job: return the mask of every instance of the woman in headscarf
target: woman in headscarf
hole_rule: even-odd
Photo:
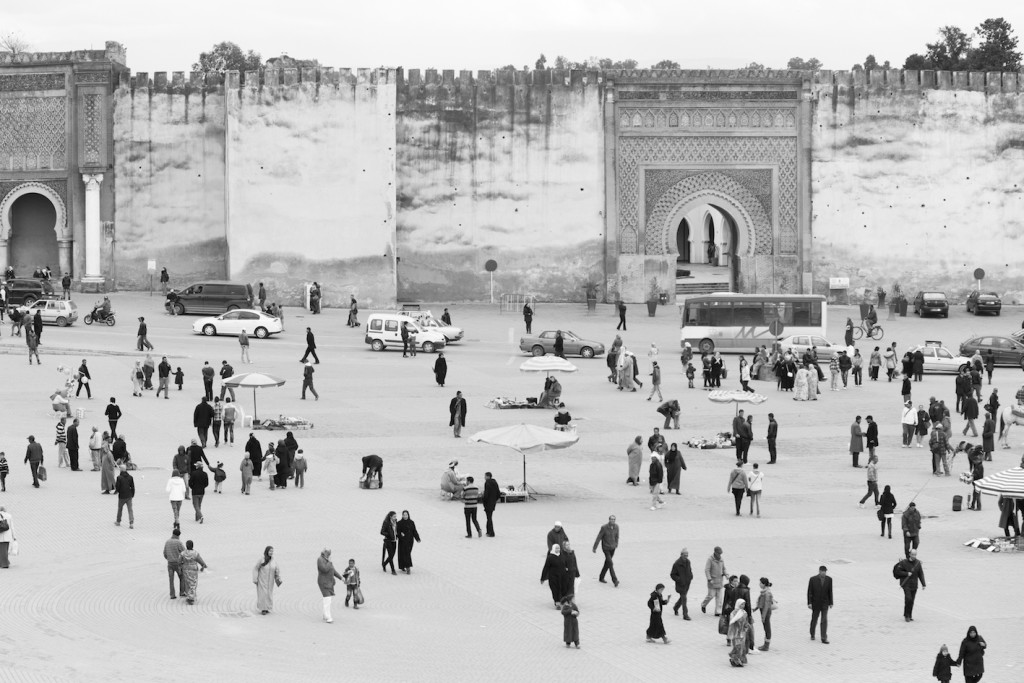
[[[273,593],[275,586],[280,586],[282,582],[280,576],[279,568],[273,559],[274,551],[273,546],[267,546],[264,551],[263,556],[256,564],[253,571],[253,582],[257,588],[257,608],[263,616],[267,614],[273,609]]]
[[[635,391],[632,369],[632,353],[623,346],[620,350],[619,357],[617,361],[617,372],[619,389],[626,391]]]
[[[682,455],[679,451],[676,443],[672,443],[670,448],[665,457],[665,463],[667,471],[667,490],[670,495],[674,491],[676,495],[680,495],[680,479],[681,471],[686,469],[686,465]]]
[[[290,451],[286,439],[282,438],[277,441],[276,448],[276,455],[278,460],[276,482],[276,486],[280,488],[286,488],[291,465]]]
[[[130,377],[133,388],[133,396],[138,397],[142,397],[142,384],[144,377],[144,373],[140,361],[135,361],[134,366],[131,371]]]
[[[417,531],[415,523],[411,518],[408,510],[403,510],[401,520],[397,521],[396,529],[398,537],[398,565],[399,569],[409,575],[413,564],[411,559],[411,555],[414,543],[421,541]]]
[[[628,473],[627,484],[638,485],[640,471],[643,455],[642,438],[639,434],[627,448],[628,468]]]
[[[249,456],[245,455],[242,459],[240,464],[241,480],[241,492],[246,495],[250,495],[250,491],[253,475],[253,463]]]
[[[104,431],[101,449],[101,488],[103,494],[109,494],[113,491],[115,484],[115,476],[116,464],[114,460],[111,445],[110,434]]]
[[[806,401],[809,397],[808,383],[810,372],[805,364],[797,370],[793,387],[793,400],[798,401]]]
[[[272,441],[268,443],[267,450],[262,463],[262,467],[268,475],[270,490],[275,490],[276,487],[278,459],[274,443]]]
[[[852,318],[848,317],[845,326],[844,340],[847,347],[853,346],[853,334],[854,326]]]
[[[817,397],[819,393],[818,385],[820,368],[815,364],[805,366],[808,372],[807,381],[807,400],[812,401],[818,401]]]
[[[966,683],[976,683],[981,680],[984,672],[984,656],[987,645],[985,641],[978,633],[976,627],[972,625],[968,630],[967,635],[963,640],[961,644],[958,657],[955,663],[958,666],[962,665],[962,671]]]
[[[721,378],[724,365],[723,359],[718,351],[715,351],[711,359],[711,385],[716,388],[721,388]]]
[[[317,567],[318,575],[317,582],[323,598],[323,618],[326,623],[333,623],[331,612],[331,605],[332,599],[335,594],[335,579],[343,579],[342,575],[337,572],[330,558],[332,551],[326,547],[321,553],[317,560]]]
[[[288,468],[285,480],[293,478],[295,474],[294,469],[294,463],[296,458],[296,454],[299,449],[299,445],[292,432],[288,431],[285,438],[285,443],[288,454]]]
[[[566,560],[561,553],[561,545],[553,543],[545,561],[540,580],[542,583],[547,580],[555,608],[560,609],[562,599],[566,593],[566,579],[568,575]]]
[[[563,640],[568,648],[572,642],[578,650],[579,646],[579,628],[578,621],[579,609],[575,603],[573,594],[570,594],[565,597],[561,606],[561,610],[563,617]]]
[[[439,386],[444,387],[447,373],[447,362],[444,356],[443,352],[438,352],[438,356],[433,367],[433,371],[435,375],[435,381]]]
[[[393,575],[397,574],[394,564],[394,559],[397,548],[397,514],[393,511],[389,511],[384,519],[380,532],[383,538],[382,555],[382,560],[381,562],[382,570],[386,572],[389,565]]]
[[[742,598],[737,600],[729,619],[728,635],[731,642],[729,657],[730,664],[735,667],[743,667],[747,662],[748,647],[747,634],[749,620],[746,610],[746,601]]]
[[[263,456],[261,446],[257,438],[251,432],[245,446],[245,450],[252,463],[252,473],[258,480],[262,481],[262,468]]]
[[[654,642],[656,638],[661,638],[666,645],[670,642],[665,631],[663,620],[663,607],[669,602],[669,598],[663,596],[664,584],[659,583],[649,597],[647,604],[650,611],[650,616],[649,625],[646,632],[647,642]]]
[[[448,463],[448,467],[442,475],[440,486],[442,492],[449,494],[454,498],[461,498],[465,482],[456,470],[458,463],[456,459]]]
[[[187,540],[185,550],[180,553],[180,560],[181,576],[184,583],[181,592],[182,597],[186,598],[188,604],[194,604],[197,597],[197,589],[199,573],[207,568],[206,564],[200,554],[194,550],[194,544],[192,540]]]

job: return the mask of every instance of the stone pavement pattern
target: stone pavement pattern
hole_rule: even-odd
[[[550,426],[551,411],[492,411],[482,406],[493,395],[537,395],[543,378],[518,372],[520,318],[488,306],[450,306],[455,323],[467,328],[467,340],[450,348],[447,388],[434,386],[431,354],[403,360],[399,352],[371,353],[338,310],[315,316],[287,310],[287,333],[267,341],[252,339],[252,367],[288,378],[287,385],[259,393],[260,415],[304,415],[317,426],[296,436],[310,463],[306,488],[269,492],[266,480],[254,483],[252,496],[240,496],[237,470],[248,431],[238,430],[235,447],[207,448],[208,457],[223,459],[229,476],[222,495],[206,494],[204,525],[193,524],[187,502],[182,512],[183,540],[191,538],[211,569],[200,576],[197,605],[168,600],[162,551],[172,520],[164,489],[174,448],[192,438],[191,413],[202,391],[199,367],[227,359],[241,372],[236,339],[192,336],[191,319],[162,316],[158,297],[116,293],[117,327],[45,328],[41,367],[26,365],[23,339],[0,337],[2,443],[12,469],[0,501],[12,515],[23,553],[0,576],[0,681],[118,680],[339,680],[535,679],[554,671],[571,680],[663,680],[674,673],[719,681],[732,673],[714,618],[700,614],[703,563],[714,545],[721,545],[731,573],[772,579],[781,610],[774,614],[771,652],[751,655],[747,672],[767,681],[928,680],[938,646],[946,642],[954,654],[970,623],[989,641],[986,681],[1024,680],[1017,649],[1022,591],[1015,583],[1024,557],[983,553],[960,545],[969,537],[997,533],[995,499],[986,498],[984,512],[951,513],[951,497],[968,489],[954,478],[932,478],[927,449],[899,449],[899,384],[884,381],[821,396],[817,403],[795,403],[765,383],[753,383],[770,401],[753,409],[756,435],[749,462],[767,462],[764,434],[769,410],[780,421],[779,464],[767,467],[761,519],[734,517],[726,486],[733,451],[684,451],[683,494],[651,513],[646,488],[625,487],[627,443],[662,423],[645,393],[621,394],[605,381],[604,359],[574,360],[581,372],[563,377],[563,396],[583,435],[572,449],[528,457],[530,484],[547,495],[532,503],[497,507],[496,538],[464,539],[461,504],[440,501],[436,491],[441,472],[452,457],[480,483],[489,469],[502,486],[520,483],[523,463],[515,452],[451,438],[446,406],[458,388],[469,400],[466,434],[521,421]],[[112,394],[126,413],[120,425],[136,464],[136,528],[115,527],[116,497],[100,495],[98,473],[58,470],[47,397],[59,382],[56,364],[76,366],[86,356],[93,371],[94,399],[72,401],[87,411],[81,431],[84,442]],[[914,624],[902,620],[902,594],[890,571],[902,550],[899,539],[879,539],[874,511],[856,507],[864,489],[864,471],[849,468],[848,427],[855,414],[874,414],[880,425],[880,485],[891,484],[902,509],[914,495],[925,518],[920,550],[930,587],[919,593]],[[687,390],[678,363],[678,314],[664,306],[653,319],[632,306],[626,344],[638,354],[645,377],[649,342],[660,346],[664,395],[684,403],[683,429],[666,433],[670,443],[729,429],[733,408],[711,404],[701,389]],[[562,620],[539,582],[545,533],[560,519],[576,549],[582,576],[578,596],[582,649],[568,651],[561,642]],[[644,643],[647,596],[657,581],[673,586],[667,575],[682,546],[688,547],[697,577],[690,592],[691,623],[666,615],[670,645]],[[132,398],[128,378],[138,314],[146,315],[156,352],[184,369],[186,390],[164,399]],[[949,319],[881,321],[900,349],[924,339],[943,339],[951,348],[972,333],[1015,328],[1020,313],[1008,307],[1001,318],[969,318],[958,308]],[[367,604],[359,613],[344,609],[340,590],[331,626],[322,623],[314,560],[326,545],[340,568],[353,556],[361,569]],[[379,528],[386,511],[409,509],[424,541],[414,549],[412,576],[381,574]],[[616,321],[609,306],[588,317],[580,306],[539,306],[534,331],[562,327],[610,345]],[[834,578],[836,605],[830,616],[829,647],[807,639],[806,581],[823,562]],[[256,614],[252,568],[267,544],[274,545],[284,581],[269,617]],[[597,583],[602,557],[589,549],[608,514],[617,514],[623,538],[615,559],[621,587]],[[315,328],[321,360],[315,378],[321,401],[299,401],[304,326]],[[32,489],[23,450],[30,432],[43,444],[51,477],[39,491]],[[370,452],[385,457],[385,489],[358,490],[359,458]],[[953,378],[929,375],[914,390],[915,404],[935,394],[953,404]],[[1005,405],[1024,379],[1019,370],[999,368],[994,375]],[[1018,431],[987,472],[1018,464],[1024,432]],[[839,340],[848,308],[830,309],[830,339]],[[738,387],[735,356],[727,356],[731,385]],[[251,414],[251,391],[237,396]],[[284,432],[256,432],[264,443]]]

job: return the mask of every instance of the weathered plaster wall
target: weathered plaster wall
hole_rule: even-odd
[[[424,78],[414,69],[398,84],[398,282],[400,299],[481,300],[489,297],[489,276],[484,267],[488,259],[496,261],[494,293],[531,292],[553,300],[583,300],[586,279],[603,282],[604,231],[602,90],[595,74],[558,72],[479,74],[427,71]]]
[[[819,72],[813,89],[814,135],[812,170],[814,292],[826,293],[829,277],[849,277],[853,301],[863,296],[864,288],[889,288],[897,280],[911,298],[920,288],[943,290],[960,302],[974,286],[973,269],[983,267],[987,275],[983,287],[1006,294],[1024,291],[1024,93],[1019,93],[1017,74],[873,71],[867,79],[861,74]]]
[[[322,71],[286,69],[265,71],[262,84],[258,73],[248,73],[240,96],[229,99],[227,162],[230,272],[233,279],[266,283],[270,300],[299,303],[305,282],[316,281],[322,285],[325,305],[347,305],[351,293],[366,307],[388,305],[395,301],[395,88],[393,71]],[[229,91],[237,86],[229,74]]]
[[[174,286],[184,286],[197,279],[222,279],[227,276],[225,226],[225,151],[224,138],[225,98],[222,87],[188,89],[179,81],[177,87],[153,86],[145,75],[138,75],[134,89],[127,81],[115,92],[113,126],[114,150],[114,175],[103,183],[116,182],[116,217],[113,241],[105,244],[104,255],[112,248],[113,267],[104,272],[115,274],[118,288],[148,288],[147,259],[156,259],[158,268],[167,267]]]

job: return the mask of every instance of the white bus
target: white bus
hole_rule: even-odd
[[[793,335],[810,335],[825,336],[827,313],[825,296],[815,295],[770,295],[720,293],[690,297],[683,304],[681,344],[690,343],[695,352],[753,352],[755,348],[764,345],[770,349],[777,339]],[[777,320],[783,326],[773,334],[768,327]]]

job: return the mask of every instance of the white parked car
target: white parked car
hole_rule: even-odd
[[[256,310],[238,309],[213,317],[200,318],[193,323],[193,332],[207,336],[222,335],[230,335],[237,336],[244,329],[248,335],[263,339],[283,331],[283,327],[280,319]]]
[[[445,336],[438,330],[424,328],[408,316],[395,313],[371,313],[366,321],[364,343],[369,344],[373,351],[384,351],[388,347],[403,347],[401,327],[407,325],[409,332],[415,334],[416,347],[428,354],[443,349],[447,342]]]
[[[780,343],[783,350],[790,349],[799,358],[809,351],[812,347],[816,347],[818,359],[828,361],[841,350],[847,348],[839,344],[834,344],[822,337],[814,335],[795,335],[782,339]]]
[[[414,320],[424,329],[437,331],[443,334],[448,344],[460,341],[464,336],[464,330],[458,327],[446,324],[432,315],[430,310],[425,311],[400,311],[400,314],[410,317]]]
[[[958,373],[959,369],[970,362],[969,358],[953,353],[939,342],[926,341],[925,345],[915,346],[911,351],[921,350],[924,357],[924,373]]]
[[[61,327],[69,326],[78,320],[78,312],[76,304],[71,300],[51,299],[41,299],[28,306],[19,308],[26,316],[26,322],[39,311],[42,322],[46,324],[55,324]]]

